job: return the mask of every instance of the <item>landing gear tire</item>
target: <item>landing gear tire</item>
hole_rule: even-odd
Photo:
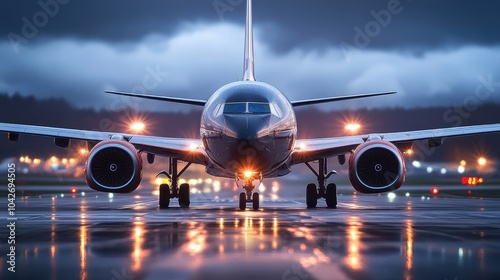
[[[317,193],[316,185],[311,183],[312,184],[308,184],[306,190],[306,203],[308,208],[316,208],[317,204],[317,198],[318,194]]]
[[[239,206],[240,210],[245,210],[246,208],[246,194],[245,192],[241,192],[239,196]]]
[[[179,190],[179,199],[178,197],[179,206],[182,208],[189,208],[190,204],[190,188],[189,184],[183,183],[185,184],[181,184]]]
[[[167,184],[161,184],[159,187],[159,205],[160,209],[164,209],[169,208],[170,196],[170,186]]]
[[[336,184],[332,183],[331,183],[327,185],[326,192],[326,203],[328,208],[336,208],[337,204],[337,188]]]
[[[260,197],[259,193],[253,193],[252,197],[253,209],[254,210],[258,210],[259,208],[259,201]]]

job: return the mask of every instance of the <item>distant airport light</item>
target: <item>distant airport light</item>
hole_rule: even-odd
[[[483,157],[479,157],[477,161],[480,166],[485,166],[487,163],[487,159]]]
[[[463,166],[459,166],[457,170],[459,174],[463,174],[465,171],[465,167]]]
[[[138,133],[144,131],[145,127],[145,124],[142,122],[135,122],[130,125],[131,132],[132,131]]]
[[[437,187],[433,187],[432,189],[431,187],[431,193],[435,195],[439,193],[439,191]]]
[[[416,168],[420,168],[421,167],[421,163],[418,161],[413,161],[412,165]]]
[[[461,160],[460,162],[460,166],[464,166],[465,168],[466,164],[466,161],[465,160]]]
[[[350,123],[345,126],[345,130],[347,130],[349,132],[354,133],[359,131],[361,127],[361,125],[357,123]]]
[[[429,166],[429,168],[428,166],[426,170],[427,172],[428,173],[432,173],[433,172],[433,168]]]
[[[391,199],[391,201],[394,200],[396,198],[396,194],[393,192],[389,192],[387,195],[390,201]]]
[[[70,190],[71,194],[72,192],[73,194],[78,192],[78,189],[75,187],[71,187]]]
[[[462,177],[461,182],[463,185],[474,186],[479,185],[477,184],[482,184],[484,183],[484,179],[479,177],[475,177],[471,176],[472,177],[467,176],[463,176],[465,177]]]
[[[87,154],[88,152],[86,149],[82,148],[80,150],[80,154],[83,155]]]
[[[410,156],[414,154],[414,151],[412,149],[408,149],[403,153]]]
[[[443,176],[444,175],[447,173],[447,169],[445,168],[441,168],[440,172]]]

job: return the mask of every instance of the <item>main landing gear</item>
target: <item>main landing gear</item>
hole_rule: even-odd
[[[169,203],[172,198],[178,198],[179,206],[182,208],[188,208],[190,205],[190,188],[189,184],[184,183],[178,186],[178,182],[179,178],[189,167],[192,163],[188,163],[179,173],[178,170],[178,159],[170,158],[169,163],[169,171],[162,170],[157,176],[164,175],[171,180],[171,185],[165,184],[161,184],[159,188],[159,205],[160,209],[164,209],[169,208]]]
[[[244,177],[244,184],[243,188],[245,189],[245,192],[241,192],[239,196],[239,206],[240,210],[245,210],[246,208],[247,203],[252,203],[252,208],[255,210],[259,210],[260,194],[252,191],[255,189],[255,185],[253,183],[255,179],[254,175],[245,174]],[[239,176],[236,176],[236,184],[238,185],[239,180]],[[259,185],[262,181],[262,176],[260,176],[259,179],[260,182]]]
[[[325,198],[326,202],[328,208],[336,208],[337,204],[337,186],[333,183],[328,184],[325,188],[326,180],[338,172],[333,171],[329,172],[327,170],[327,159],[319,159],[318,170],[317,172],[309,163],[305,163],[308,168],[316,175],[318,183],[318,187],[312,183],[307,185],[306,190],[306,203],[308,208],[316,208],[318,199]]]

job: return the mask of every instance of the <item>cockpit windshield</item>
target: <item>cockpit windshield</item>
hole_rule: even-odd
[[[224,105],[224,109],[223,112],[225,114],[241,114],[246,113],[246,103],[228,103]]]
[[[223,113],[226,114],[271,114],[271,108],[269,103],[249,102],[237,102],[233,103],[228,103],[224,104],[224,108]]]

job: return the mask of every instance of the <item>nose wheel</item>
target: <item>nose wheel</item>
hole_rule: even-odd
[[[253,193],[252,195],[252,199],[250,200],[248,200],[247,195],[245,192],[241,192],[239,198],[239,206],[240,210],[245,210],[247,207],[247,203],[252,203],[252,206],[253,210],[258,210],[259,208],[260,197],[259,193]]]
[[[252,203],[252,206],[253,210],[258,210],[260,205],[260,197],[259,193],[253,191],[255,188],[254,184],[253,186],[254,177],[248,177],[246,178],[245,179],[245,184],[243,187],[245,190],[245,192],[241,192],[239,196],[239,206],[240,210],[245,210],[247,207],[247,203]],[[238,185],[239,178],[240,177],[236,176],[236,182]],[[261,175],[259,179],[261,183],[262,181]]]

